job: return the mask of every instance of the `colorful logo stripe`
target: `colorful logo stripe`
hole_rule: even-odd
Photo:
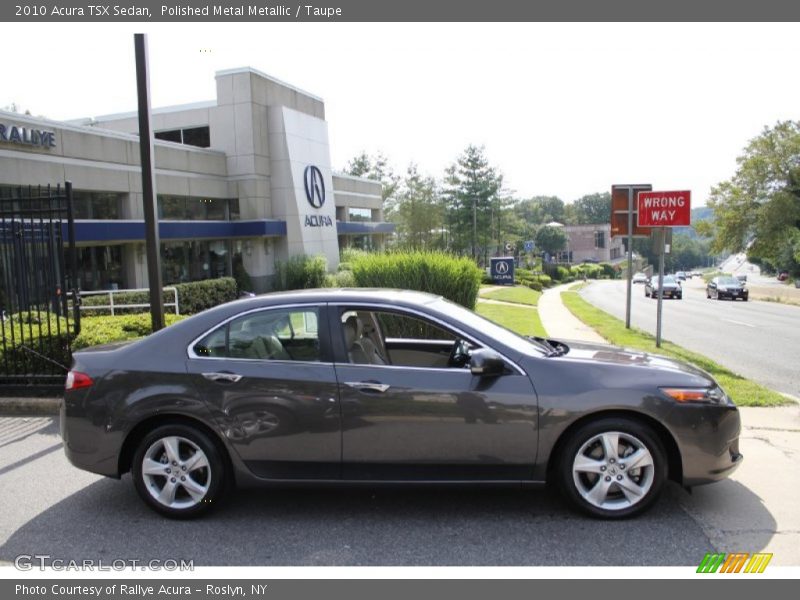
[[[697,569],[696,573],[763,573],[772,558],[773,553],[733,553],[729,554],[719,553],[707,553],[704,557]]]

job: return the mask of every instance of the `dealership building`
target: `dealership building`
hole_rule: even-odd
[[[155,137],[155,165],[163,277],[166,284],[247,273],[254,292],[269,290],[276,263],[295,255],[324,255],[332,271],[338,264],[340,247],[381,248],[394,227],[384,219],[381,183],[332,171],[324,100],[250,68],[241,68],[216,72],[216,101],[153,109],[151,124]],[[0,196],[18,195],[20,187],[72,182],[80,287],[85,290],[140,288],[148,286],[144,239],[145,233],[138,136],[138,118],[135,112],[60,122],[0,111]]]

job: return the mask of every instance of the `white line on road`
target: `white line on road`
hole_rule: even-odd
[[[740,321],[722,318],[720,320],[728,322],[739,325],[741,325],[753,328],[755,327],[755,325]]]

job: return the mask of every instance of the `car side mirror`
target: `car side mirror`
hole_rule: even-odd
[[[709,287],[713,289],[717,287],[717,285],[715,283],[711,282],[709,283]]]
[[[481,377],[492,377],[502,375],[505,370],[505,362],[496,352],[486,349],[477,349],[471,353],[470,360],[470,369],[472,374]]]

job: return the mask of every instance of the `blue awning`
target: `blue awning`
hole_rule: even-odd
[[[248,238],[286,236],[286,221],[273,220],[216,221],[159,221],[159,235],[161,240]],[[141,241],[145,240],[145,221],[131,220],[75,220],[75,234],[77,243],[115,243]],[[62,225],[65,240],[67,236],[67,226],[65,221]]]

